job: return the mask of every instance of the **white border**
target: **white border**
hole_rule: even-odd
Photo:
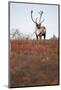
[[[7,89],[8,81],[8,0],[0,0],[0,90],[7,90],[8,88]],[[25,2],[29,2],[42,3],[55,4],[60,4],[61,0],[10,0],[13,1]],[[25,88],[21,88],[22,90],[26,89],[25,90],[29,89],[30,90],[32,89],[33,90],[33,89],[38,90],[36,89],[41,90],[39,89],[43,90],[41,89],[46,90],[44,89],[49,90],[60,90],[61,89],[61,85],[59,86],[48,86],[36,87],[32,87],[28,88],[30,87]],[[60,14],[61,16],[61,11]],[[15,89],[17,90],[17,88]],[[20,89],[19,87],[18,89]],[[60,35],[61,37],[61,34]],[[60,49],[61,51],[61,48]],[[61,66],[60,67],[61,69]]]

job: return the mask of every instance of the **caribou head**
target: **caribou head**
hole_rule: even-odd
[[[41,22],[41,18],[43,14],[43,11],[40,11],[39,13],[40,17],[39,18],[39,22],[37,22],[37,17],[34,21],[33,16],[33,10],[31,10],[31,18],[34,23],[35,23],[36,27],[36,31],[35,32],[37,38],[37,40],[39,36],[41,40],[41,36],[44,36],[44,40],[46,35],[44,34],[46,34],[46,30],[44,29],[47,29],[43,26],[41,26],[44,21],[44,18]]]
[[[33,10],[31,10],[31,18],[34,23],[35,23],[37,28],[40,29],[42,22],[44,22],[44,18],[41,22],[41,16],[42,18],[43,11],[40,11],[39,14],[40,14],[39,23],[37,23],[37,17],[35,21],[33,18]]]

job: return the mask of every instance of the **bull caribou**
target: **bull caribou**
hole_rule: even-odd
[[[37,41],[39,36],[40,40],[43,35],[45,40],[46,36],[46,27],[41,25],[44,21],[44,18],[41,22],[41,18],[43,14],[43,11],[40,11],[39,13],[40,17],[39,18],[39,22],[37,22],[37,17],[35,21],[33,18],[33,10],[31,10],[31,18],[33,22],[34,22],[36,26],[35,30],[35,34],[37,39]]]

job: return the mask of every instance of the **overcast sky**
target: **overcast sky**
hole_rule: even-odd
[[[35,31],[35,25],[31,19],[31,10],[35,11],[33,13],[33,15],[34,21],[37,17],[39,20],[39,16],[38,12],[42,10],[44,12],[42,17],[42,21],[44,19],[46,20],[41,24],[44,25],[46,27],[46,31],[47,33],[46,37],[47,39],[53,37],[51,36],[56,35],[58,38],[58,5],[50,5],[36,4],[32,4],[18,3],[11,3],[10,6],[10,31],[11,33],[13,29],[14,32],[15,29],[19,29],[21,33],[26,34],[32,35],[32,37],[35,37],[35,34],[32,33]]]

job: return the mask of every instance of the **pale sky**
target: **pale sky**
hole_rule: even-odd
[[[44,19],[46,20],[41,24],[46,27],[46,33],[47,33],[46,37],[47,39],[53,37],[51,36],[56,35],[58,38],[58,5],[47,5],[43,4],[45,5],[41,4],[33,4],[19,3],[11,3],[10,6],[10,32],[12,32],[12,30],[19,29],[20,32],[24,34],[27,34],[31,35],[32,34],[32,37],[35,37],[35,34],[32,33],[36,30],[35,29],[35,25],[31,19],[31,10],[35,11],[33,13],[34,20],[35,19],[38,17],[39,17],[39,16],[38,12],[42,10],[44,12],[42,17],[42,21]]]

